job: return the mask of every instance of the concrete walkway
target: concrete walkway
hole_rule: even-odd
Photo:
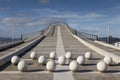
[[[57,39],[57,47],[56,48],[57,58],[60,56],[65,56],[65,52],[62,39],[61,35],[60,26],[56,27],[58,28]]]
[[[69,66],[67,65],[68,66],[63,66],[57,65],[57,67],[56,71],[53,76],[53,80],[74,80],[73,76],[71,71],[69,71]],[[62,39],[61,34],[60,27],[62,26],[58,26],[57,40],[57,45],[56,49],[57,57],[62,56],[66,55],[65,54],[65,49],[64,48]]]

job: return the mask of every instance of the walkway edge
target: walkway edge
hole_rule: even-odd
[[[119,64],[120,62],[120,57],[114,54],[104,50],[98,47],[91,44],[84,40],[73,34],[69,31],[68,27],[66,27],[66,28],[73,37],[75,37],[75,38],[86,46],[93,50],[101,55],[105,56],[109,56],[108,55],[112,58],[115,63]]]

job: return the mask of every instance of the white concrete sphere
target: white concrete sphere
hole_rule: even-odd
[[[120,47],[120,41],[118,44],[118,47]]]
[[[70,61],[69,67],[72,72],[73,70],[73,72],[78,70],[79,64],[78,65],[77,61],[72,61],[71,63]]]
[[[50,55],[50,59],[55,59],[57,55],[56,56],[56,52],[51,52]]]
[[[31,53],[30,56],[31,59],[36,59],[37,57],[37,53],[35,51]]]
[[[104,58],[104,62],[109,65],[110,64],[112,63],[112,58],[108,56],[105,56]]]
[[[11,59],[11,63],[15,65],[19,63],[20,59],[18,56],[13,56]]]
[[[115,46],[118,47],[119,47],[119,44],[118,43],[114,43]]]
[[[55,61],[51,60],[49,61],[48,61],[46,65],[46,69],[49,71],[54,71],[56,69],[56,65]]]
[[[78,64],[82,65],[83,64],[85,63],[85,59],[84,56],[79,56],[77,59]]]
[[[64,56],[60,56],[58,59],[58,63],[61,65],[65,64],[66,62],[66,58]]]
[[[28,65],[28,63],[27,62],[22,60],[22,61],[19,62],[17,67],[18,69],[18,70],[22,72],[27,71]]]
[[[38,63],[41,64],[45,64],[46,63],[46,59],[45,56],[40,56],[38,59]]]
[[[67,52],[65,56],[67,59],[73,58],[72,57],[72,53],[71,52]]]
[[[87,59],[91,59],[92,57],[92,53],[90,52],[86,52],[85,55],[86,60]]]
[[[103,72],[107,70],[107,64],[103,61],[101,61],[97,63],[97,70],[101,72]]]

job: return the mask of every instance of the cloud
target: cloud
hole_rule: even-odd
[[[46,4],[50,2],[50,0],[39,0],[41,4]]]
[[[35,32],[39,31],[47,27],[48,27],[49,24],[53,21],[54,21],[53,18],[42,18],[38,19],[26,18],[13,18],[7,17],[0,20],[0,30],[2,30],[2,33],[7,33],[2,35],[5,36],[11,37],[11,33],[14,33],[15,35],[15,37],[20,37],[21,34],[23,34]],[[11,32],[11,28],[12,30],[14,27],[14,32]],[[0,35],[1,37],[1,33]]]
[[[100,26],[98,27],[102,26],[100,21],[99,23],[99,19],[101,18],[104,18],[105,16],[105,15],[93,12],[86,13],[84,14],[79,13],[81,12],[69,11],[59,11],[54,9],[48,8],[42,8],[38,9],[32,9],[32,10],[34,13],[31,12],[31,13],[27,11],[24,11],[24,13],[20,13],[21,11],[16,14],[15,16],[11,17],[6,17],[2,19],[0,19],[0,24],[4,25],[5,26],[9,26],[7,27],[12,26],[19,27],[19,30],[21,27],[21,33],[23,28],[23,30],[23,33],[24,32],[28,32],[29,29],[29,32],[37,30],[37,31],[40,30],[40,27],[47,26],[52,22],[59,21],[66,21],[67,19],[68,24],[72,24],[71,26],[75,27],[75,29],[78,29],[83,31],[87,31],[88,33],[95,32],[96,32],[95,26]],[[98,24],[96,25],[91,25],[93,24]],[[29,17],[25,17],[27,16],[29,15]],[[96,30],[100,30],[102,29],[98,29]],[[24,30],[28,30],[26,31],[24,31]],[[80,29],[79,27],[80,25]]]
[[[20,13],[18,13],[14,16],[21,17],[27,17],[25,16],[32,17],[55,17],[67,19],[74,19],[72,18],[76,19],[74,18],[79,19],[80,19],[88,21],[91,21],[98,18],[104,17],[106,15],[99,14],[94,12],[90,12],[88,13],[82,14],[78,12],[72,11],[59,11],[54,9],[48,8],[40,8],[36,9],[32,9],[32,10],[31,14],[30,12],[26,12],[22,13],[24,12]]]
[[[99,18],[105,16],[100,14],[94,13],[90,13],[86,14],[80,17],[83,18]]]
[[[50,18],[43,18],[45,19],[41,19],[34,21],[31,22],[26,24],[24,25],[28,27],[38,26],[45,25],[49,23],[49,21],[50,23],[52,19]]]
[[[37,9],[31,9],[34,11],[41,12],[45,13],[43,12],[54,13],[58,13],[58,11],[50,8],[41,8]]]
[[[0,7],[0,12],[5,11],[9,9],[8,7]]]
[[[8,26],[16,26],[24,24],[30,22],[32,20],[25,18],[13,18],[8,17],[4,18],[0,20],[0,24],[2,24]]]
[[[4,18],[2,21],[6,23],[20,23],[32,21],[30,19],[24,18],[12,18],[6,17],[8,18]]]
[[[82,15],[78,14],[80,13],[74,12],[61,12],[53,11],[57,13],[54,14],[48,15],[52,17],[56,17],[69,18],[75,18],[86,19],[90,19],[103,17],[103,15],[95,13],[89,13]]]
[[[120,10],[120,6],[116,6],[112,8],[111,7],[111,11],[119,11]]]
[[[119,24],[120,26],[120,16],[115,17],[111,18],[106,22],[104,23],[108,24]]]
[[[5,26],[9,26],[22,27],[20,26],[27,27],[33,27],[46,25],[51,24],[49,23],[53,22],[57,20],[54,18],[48,17],[44,17],[35,19],[31,18],[15,18],[5,17],[7,18],[0,19],[0,24]]]
[[[12,34],[11,29],[10,27],[5,27],[4,25],[4,27],[0,25],[0,37],[6,37],[11,36],[11,32]]]
[[[7,31],[0,30],[0,37],[5,37],[9,35],[10,33]]]
[[[92,12],[84,14],[80,14],[79,12],[69,11],[59,11],[54,9],[48,8],[41,8],[39,9],[33,9],[33,11],[35,11],[40,12],[38,13],[42,16],[52,17],[56,17],[60,18],[58,17],[65,18],[76,18],[87,19],[90,18],[88,19],[93,18],[99,18],[105,16],[105,15],[100,14]]]
[[[34,17],[39,15],[35,13],[18,13],[13,16],[24,17]]]

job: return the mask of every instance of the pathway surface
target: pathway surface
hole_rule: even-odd
[[[56,73],[54,73],[53,80],[74,80],[73,76],[71,71],[67,71],[67,70],[69,70],[69,66],[62,66],[57,63],[58,65],[57,65],[57,68],[56,71],[58,71],[58,73],[56,72]],[[58,33],[57,33],[57,48],[56,48],[57,58],[59,58],[59,56],[65,56],[65,50],[64,50],[64,45],[63,45],[62,36],[61,36],[61,30],[60,27],[62,27],[62,26],[57,26],[58,27]],[[67,72],[66,71],[67,71]]]

